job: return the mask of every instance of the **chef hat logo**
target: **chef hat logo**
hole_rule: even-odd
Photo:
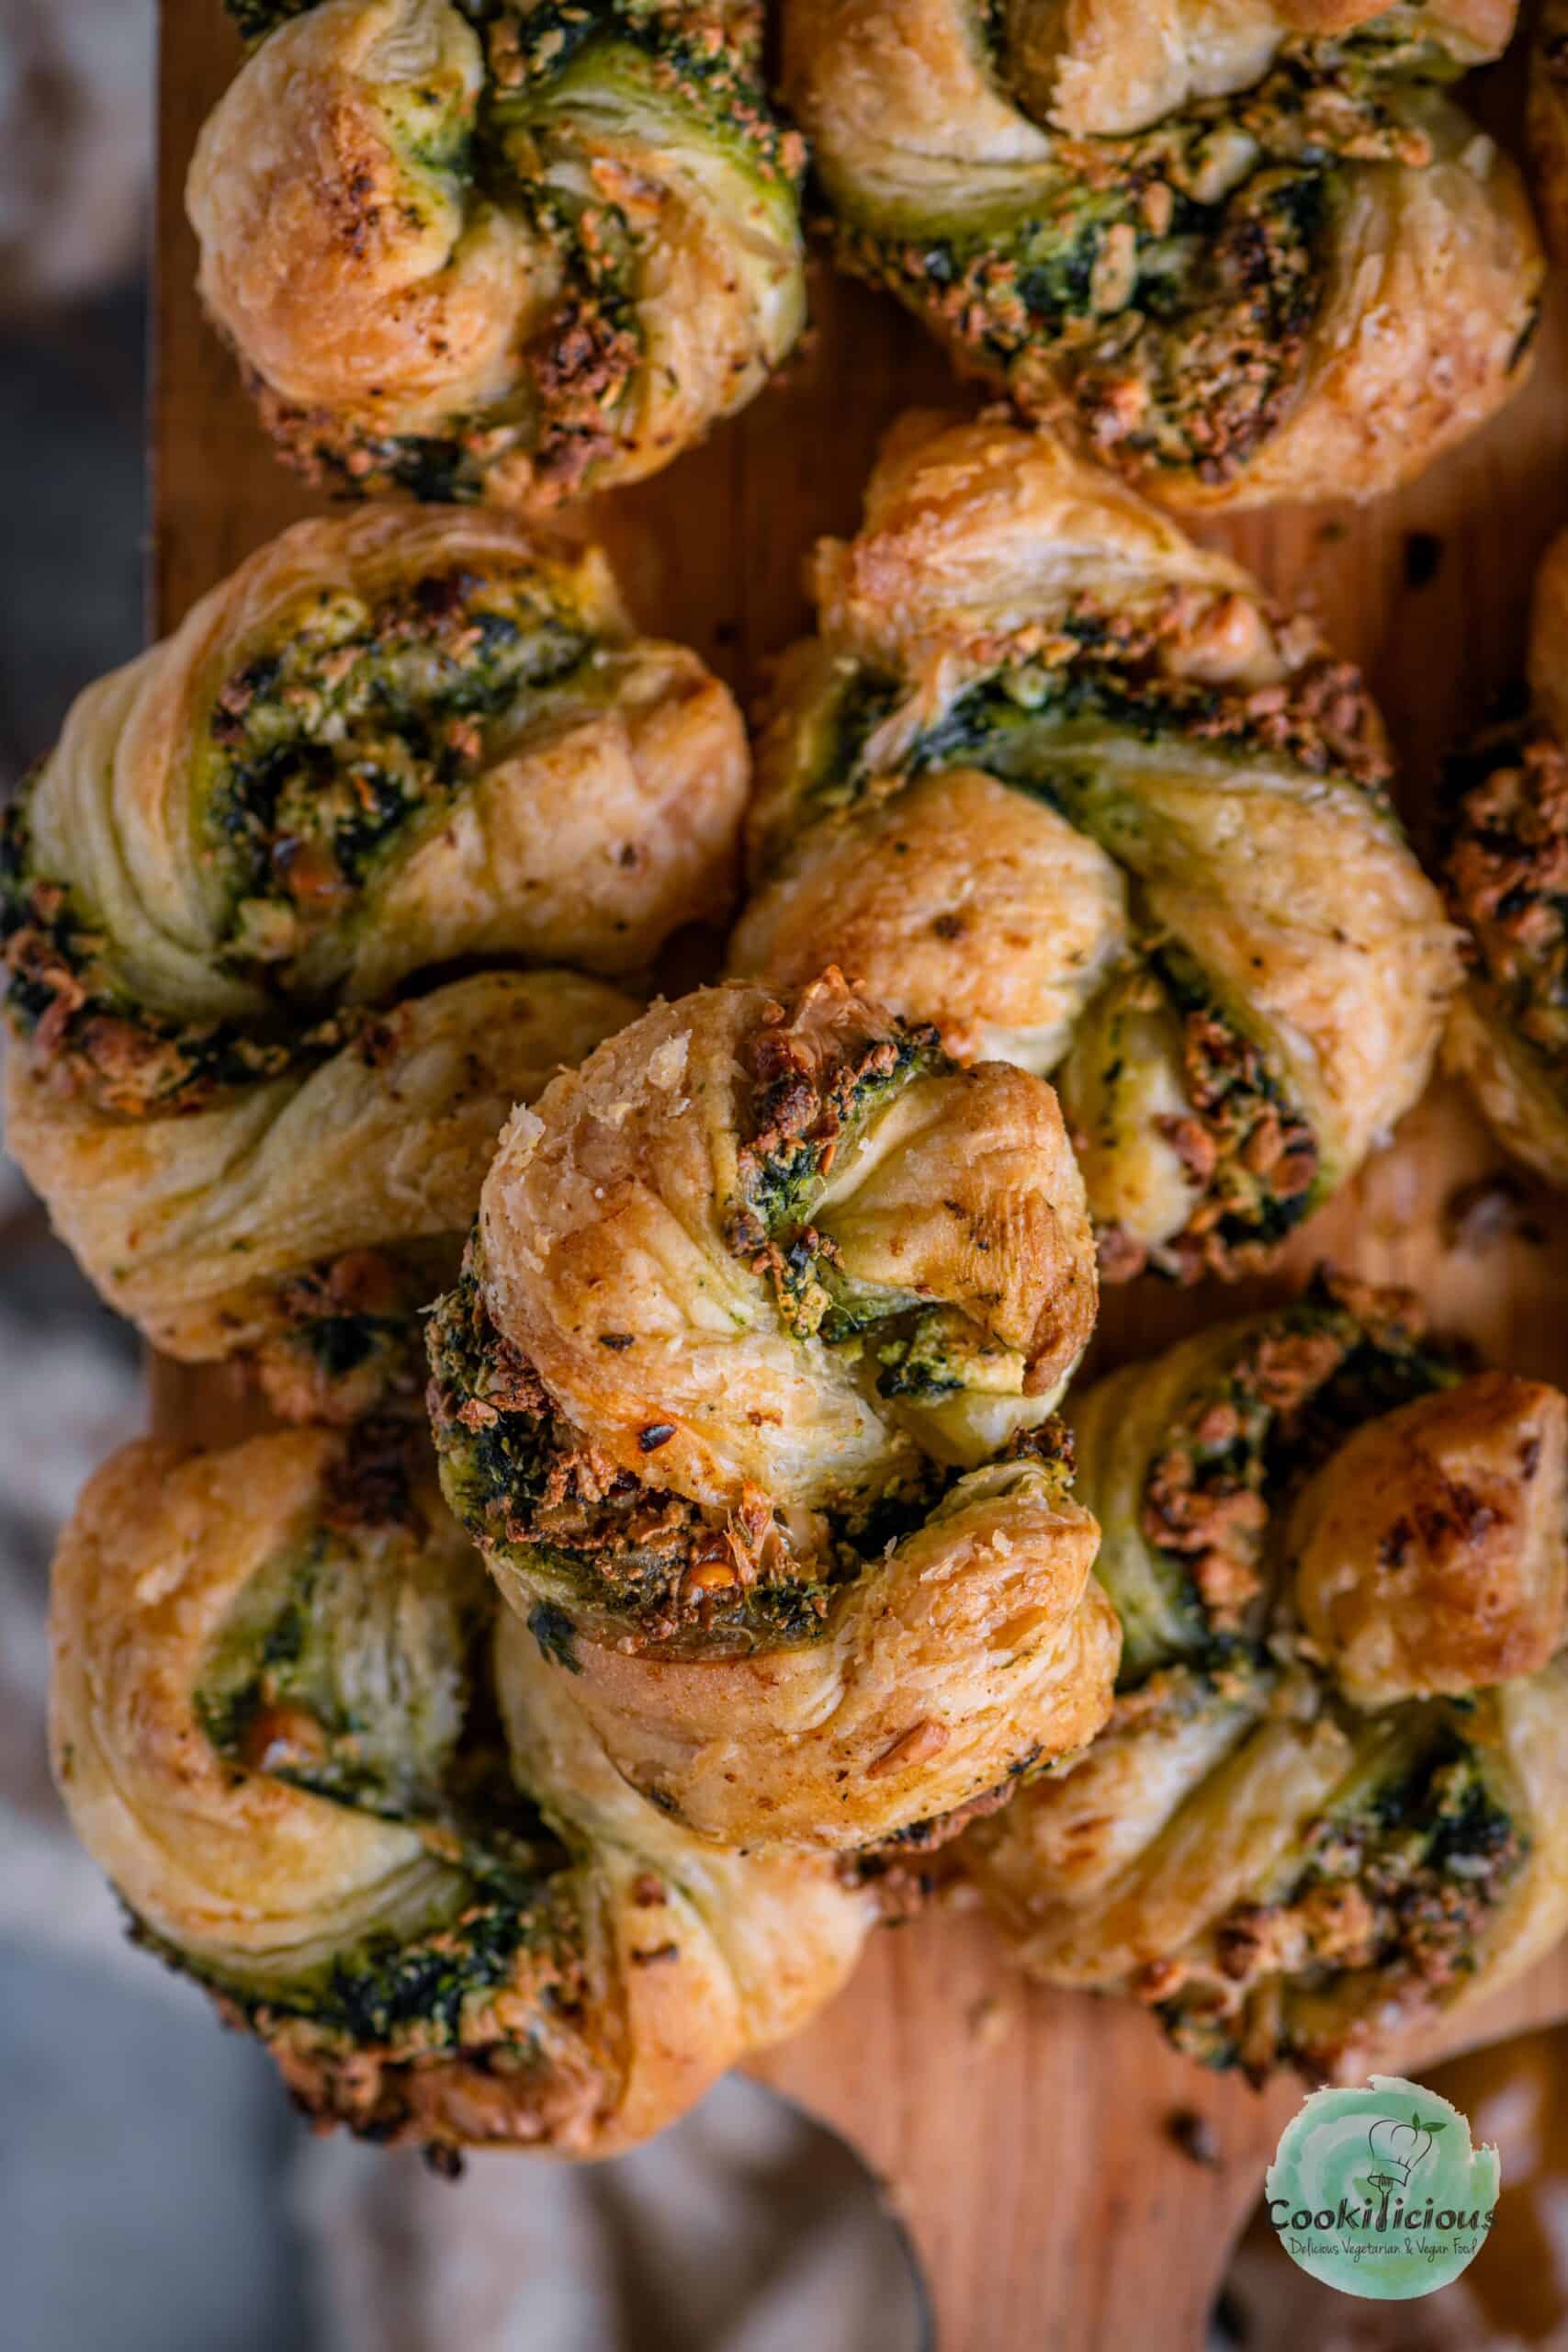
[[[1414,2111],[1407,2121],[1390,2116],[1377,2119],[1368,2132],[1368,2143],[1374,2161],[1404,2188],[1408,2188],[1411,2174],[1426,2159],[1433,2145],[1434,2131],[1443,2128],[1440,2122],[1429,2129]]]

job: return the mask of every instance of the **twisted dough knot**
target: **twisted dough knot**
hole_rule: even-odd
[[[760,11],[747,0],[596,0],[593,6],[493,6],[483,0],[331,0],[305,11],[263,3],[235,8],[246,31],[264,37],[200,134],[189,175],[186,204],[201,247],[200,292],[214,323],[235,349],[283,456],[309,475],[353,489],[536,507],[653,471],[754,396],[805,322],[797,192],[805,149],[769,118],[758,69]]]
[[[559,1678],[545,1675],[525,1630],[493,1606],[492,1589],[441,1503],[423,1435],[369,1425],[351,1434],[295,1430],[202,1457],[149,1442],[128,1448],[94,1478],[63,1540],[54,1573],[53,1744],[57,1776],[79,1835],[113,1878],[144,1940],[212,1990],[227,2015],[265,2041],[300,2105],[385,2143],[538,2145],[572,2156],[605,2154],[660,2128],[747,2050],[792,2031],[848,1975],[870,1922],[868,1900],[840,1886],[829,1864],[800,1857],[746,1861],[704,1849],[629,1790],[607,1764]]]
[[[1468,1082],[1490,1124],[1508,1148],[1557,1187],[1568,1187],[1568,534],[1549,547],[1538,575],[1529,643],[1530,706],[1524,714],[1488,729],[1451,767],[1452,807],[1445,872],[1450,911],[1464,928],[1469,981],[1453,1007],[1444,1042],[1444,1062]]]
[[[1096,1534],[1044,1420],[1092,1328],[1096,1284],[1080,1183],[1050,1088],[1004,1065],[960,1071],[925,1033],[894,1022],[831,975],[798,996],[736,983],[654,1009],[517,1114],[485,1183],[465,1276],[431,1318],[432,1408],[446,1493],[623,1772],[699,1832],[724,1841],[861,1845],[970,1804],[1029,1764],[1078,1746],[1103,1720],[1117,1648],[1111,1613],[1089,1578]]]
[[[176,635],[79,698],[58,746],[6,815],[0,850],[0,924],[9,978],[8,1140],[90,1277],[165,1351],[190,1361],[254,1355],[279,1410],[352,1415],[393,1383],[414,1390],[407,1315],[454,1272],[494,1136],[512,1107],[637,1010],[624,991],[569,970],[485,972],[427,989],[453,962],[508,958],[622,976],[646,965],[676,926],[716,915],[726,898],[747,764],[743,733],[731,699],[689,651],[636,637],[598,552],[553,549],[501,518],[364,514],[287,531],[195,608]]]
[[[1098,1570],[1124,1626],[1122,1687],[1108,1730],[1078,1764],[967,1834],[966,1856],[1025,1965],[1048,1981],[1129,1992],[1156,2009],[1179,2045],[1261,2075],[1280,2057],[1329,2075],[1363,2064],[1374,2035],[1500,1984],[1548,1948],[1568,1923],[1568,1669],[1560,1652],[1568,1581],[1568,1402],[1557,1390],[1494,1372],[1470,1376],[1427,1341],[1407,1296],[1325,1283],[1294,1306],[1211,1331],[1092,1387],[1072,1408],[1083,1494],[1104,1527]]]
[[[1503,49],[1516,11],[1496,0],[1420,7],[1188,0],[785,0],[785,96],[811,141],[844,266],[889,289],[933,330],[963,369],[1007,390],[1031,417],[1055,422],[1164,499],[1204,506],[1380,492],[1412,476],[1494,411],[1521,381],[1542,285],[1542,261],[1518,174],[1432,85]]]
[[[761,746],[751,821],[752,898],[731,943],[732,968],[796,984],[829,956],[900,1014],[933,1021],[954,1054],[1000,1056],[1055,1077],[1077,1141],[1107,1274],[1122,1278],[1149,1262],[1181,1277],[1254,1265],[1348,1176],[1423,1091],[1457,971],[1441,904],[1410,854],[1387,799],[1383,732],[1358,672],[1329,655],[1309,625],[1271,613],[1249,577],[1045,435],[912,415],[894,429],[869,487],[862,532],[818,550],[818,634],[784,657]]]

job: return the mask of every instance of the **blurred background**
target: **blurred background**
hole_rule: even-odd
[[[145,1420],[141,1373],[132,1336],[96,1303],[8,1162],[0,1156],[0,2286],[6,2352],[908,2352],[923,2339],[919,2296],[900,2240],[857,2160],[758,2087],[730,2082],[651,2150],[583,2171],[502,2157],[477,2160],[454,2187],[404,2158],[309,2135],[257,2050],[219,2030],[202,1996],[129,1949],[115,1902],[69,1835],[49,1781],[44,1742],[47,1570],[55,1536],[87,1472]],[[0,796],[45,752],[78,688],[138,650],[142,634],[145,249],[151,174],[154,0],[0,0]],[[1543,2036],[1441,2072],[1480,2137],[1501,2142],[1506,2191],[1494,2239],[1462,2285],[1416,2306],[1353,2304],[1294,2273],[1266,2228],[1247,2236],[1213,2324],[1213,2346],[1298,2352],[1568,2352],[1568,2162],[1561,2038]]]

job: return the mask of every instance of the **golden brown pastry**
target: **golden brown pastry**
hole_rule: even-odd
[[[962,369],[1006,390],[1031,418],[1053,421],[1163,500],[1202,506],[1379,494],[1413,476],[1490,414],[1522,382],[1539,307],[1543,264],[1518,173],[1440,92],[1441,83],[1501,51],[1516,15],[1506,0],[1452,0],[1436,7],[1313,0],[784,0],[784,95],[810,140],[842,265],[893,292],[937,334]]]
[[[798,994],[736,983],[655,1007],[514,1116],[489,1175],[464,1276],[430,1318],[431,1404],[446,1494],[623,1773],[699,1834],[728,1842],[864,1846],[987,1797],[1013,1772],[1080,1746],[1102,1722],[1117,1658],[1114,1616],[1089,1577],[1096,1538],[1045,1418],[1089,1335],[1096,1279],[1080,1182],[1050,1087],[1010,1066],[958,1069],[929,1032],[896,1022],[829,976]]]
[[[198,138],[186,194],[200,249],[199,289],[212,321],[235,352],[282,456],[310,477],[344,488],[536,508],[654,471],[752,397],[797,338],[806,315],[797,196],[805,148],[769,117],[759,65],[761,7],[747,0],[596,0],[568,6],[479,0],[231,0],[232,13],[257,45]]]
[[[731,943],[732,968],[797,985],[829,957],[900,1014],[935,1023],[953,1054],[997,1056],[1054,1076],[1080,1152],[1106,1273],[1229,1272],[1256,1262],[1355,1170],[1423,1091],[1457,974],[1450,933],[1390,807],[1385,738],[1358,672],[1330,655],[1309,624],[1271,611],[1250,577],[1046,435],[912,414],[888,435],[854,539],[821,543],[814,564],[819,633],[784,657],[761,745],[750,835],[754,893]]]
[[[53,1751],[57,1777],[79,1834],[118,1887],[141,1940],[213,1991],[226,2018],[260,2035],[307,2111],[383,2142],[420,2142],[439,2156],[468,2145],[532,2145],[579,2157],[623,2148],[678,2115],[744,2052],[792,2031],[846,1978],[869,1925],[869,1901],[809,1856],[746,1860],[705,1849],[636,1794],[606,1763],[562,1678],[543,1672],[533,1640],[504,1610],[440,1499],[423,1433],[369,1424],[351,1433],[290,1430],[204,1457],[148,1442],[126,1448],[96,1476],[65,1534],[54,1571]]]
[[[1073,1399],[1081,1491],[1104,1529],[1098,1570],[1124,1625],[1122,1685],[1109,1728],[1082,1759],[967,1833],[966,1857],[1025,1967],[1046,1981],[1124,1993],[1153,2007],[1176,2042],[1211,2064],[1240,2063],[1258,2075],[1283,2058],[1315,2075],[1356,2072],[1387,2031],[1499,1987],[1568,1928],[1568,1665],[1561,1649],[1568,1581],[1568,1400],[1556,1389],[1494,1372],[1465,1375],[1453,1353],[1434,1346],[1405,1295],[1324,1281],[1296,1306],[1211,1330]]]
[[[1529,646],[1530,700],[1523,714],[1489,729],[1450,770],[1455,793],[1444,867],[1450,907],[1465,934],[1469,982],[1453,1008],[1445,1040],[1445,1060],[1470,1086],[1493,1129],[1514,1154],[1559,1187],[1568,1187],[1568,533],[1550,547],[1537,579]]]
[[[452,1276],[495,1136],[513,1104],[633,1014],[635,1001],[597,976],[636,973],[680,924],[718,915],[727,898],[747,766],[743,732],[730,697],[690,651],[636,636],[599,553],[550,548],[502,518],[368,511],[287,531],[197,605],[174,637],[83,695],[0,835],[0,926],[9,978],[8,1142],[93,1281],[165,1351],[189,1361],[251,1355],[280,1409],[352,1413],[412,1369],[407,1313]],[[454,966],[518,963],[582,967],[449,978]]]

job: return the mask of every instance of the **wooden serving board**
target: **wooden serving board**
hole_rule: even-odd
[[[1025,1986],[973,1910],[950,1909],[876,1939],[853,1984],[808,2031],[757,2065],[756,2074],[842,2133],[882,2178],[919,2254],[942,2352],[1192,2352],[1299,2083],[1258,2093],[1205,2074],[1167,2049],[1151,2019],[1122,2005]],[[1205,528],[1289,604],[1317,609],[1339,649],[1367,667],[1402,758],[1405,810],[1419,839],[1442,749],[1521,668],[1530,580],[1546,539],[1568,519],[1568,295],[1555,289],[1532,384],[1490,429],[1407,492],[1370,509],[1288,509]],[[747,697],[766,663],[807,622],[801,560],[819,533],[851,531],[880,433],[905,405],[964,405],[941,356],[892,304],[814,266],[814,336],[784,381],[656,481],[603,503],[587,521],[608,543],[642,625],[693,645]],[[1531,1197],[1537,1237],[1451,1247],[1447,1212],[1457,1189],[1497,1168],[1498,1157],[1461,1102],[1439,1086],[1343,1199],[1309,1226],[1276,1283],[1183,1293],[1147,1283],[1106,1297],[1096,1363],[1147,1351],[1201,1323],[1276,1296],[1319,1257],[1422,1290],[1440,1319],[1516,1370],[1568,1383],[1568,1204]],[[277,466],[197,303],[182,184],[196,130],[238,65],[241,50],[216,0],[163,0],[158,294],[153,339],[152,622],[160,632],[265,537],[321,503]],[[1568,1949],[1429,2047],[1389,2052],[1400,2067],[1568,2014]],[[244,1408],[229,1380],[156,1368],[159,1425],[192,1440],[232,1438]],[[1503,74],[1477,100],[1516,148],[1517,96]],[[1196,2162],[1176,2119],[1203,2118],[1215,2162]]]

